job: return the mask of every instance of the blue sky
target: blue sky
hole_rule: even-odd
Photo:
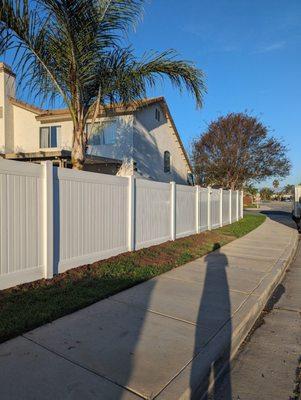
[[[270,127],[276,137],[283,139],[289,148],[289,156],[293,165],[291,176],[281,183],[301,183],[301,139],[300,116],[301,106],[301,0],[186,0],[147,0],[143,21],[138,24],[135,32],[129,34],[129,41],[136,50],[137,55],[141,55],[146,50],[156,50],[160,51],[170,48],[177,50],[181,57],[195,62],[205,73],[208,92],[204,99],[204,107],[200,110],[196,109],[193,98],[185,92],[181,95],[166,82],[163,86],[159,84],[156,89],[149,92],[150,97],[165,95],[185,146],[189,150],[192,140],[204,132],[208,123],[220,116],[229,112],[238,112],[247,110],[255,115],[260,116],[264,124]],[[11,61],[9,56],[6,61]]]
[[[220,115],[233,111],[237,112],[247,110],[261,117],[262,121],[270,127],[276,137],[283,138],[290,150],[289,156],[293,164],[292,174],[283,183],[294,183],[301,182],[301,128],[300,124],[301,110],[301,0],[186,0],[149,0],[145,7],[144,19],[138,26],[135,33],[130,35],[130,40],[139,54],[148,49],[162,50],[173,47],[180,53],[182,58],[193,61],[205,72],[208,93],[205,97],[204,106],[201,110],[196,110],[193,99],[184,92],[181,96],[168,84],[159,87],[149,95],[165,95],[184,143],[187,149],[193,139],[205,130],[208,123]]]

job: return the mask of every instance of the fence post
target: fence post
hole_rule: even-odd
[[[200,213],[199,199],[200,195],[200,188],[197,184],[196,189],[196,233],[198,234],[200,231],[199,227]]]
[[[240,217],[242,220],[243,216],[243,191],[240,191],[241,200],[240,207]]]
[[[53,221],[54,217],[53,212],[53,165],[51,161],[43,161],[44,177],[44,194],[43,198],[44,202],[43,206],[44,232],[44,243],[43,247],[44,255],[44,264],[45,268],[44,273],[44,277],[48,279],[52,278],[54,273],[54,233],[54,225]]]
[[[208,193],[207,194],[207,220],[208,230],[211,230],[211,188],[209,185],[207,188]]]
[[[236,221],[240,220],[239,219],[239,190],[236,190]]]
[[[175,182],[170,182],[171,188],[171,240],[173,240],[173,242],[176,238],[176,186]]]
[[[136,186],[135,177],[132,175],[128,177],[128,250],[130,251],[134,251],[135,249],[135,225],[136,195]]]
[[[221,187],[220,192],[220,210],[219,208],[220,214],[220,227],[224,226],[223,225],[223,190]]]
[[[232,222],[232,191],[233,190],[229,189],[229,224],[233,223]]]

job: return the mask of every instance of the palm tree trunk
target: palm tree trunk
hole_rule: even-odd
[[[86,139],[84,130],[84,126],[81,124],[76,125],[78,126],[74,126],[73,137],[73,144],[71,156],[72,168],[74,169],[81,170],[83,169],[86,155]]]

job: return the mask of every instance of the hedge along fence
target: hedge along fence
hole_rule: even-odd
[[[4,160],[0,160],[0,289],[42,278],[50,278],[54,275],[75,267],[126,252],[186,236],[234,222],[242,217],[242,192],[189,186],[149,181],[132,177],[121,177],[53,167],[51,162],[46,162],[41,165]]]

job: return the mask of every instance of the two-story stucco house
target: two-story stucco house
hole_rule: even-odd
[[[89,136],[88,155],[84,170],[123,175],[134,174],[149,179],[165,182],[174,181],[181,184],[186,184],[190,178],[192,172],[189,160],[174,123],[164,97],[147,99],[137,105],[130,105],[126,107],[117,105],[106,110],[102,110],[91,133],[91,125],[88,120],[86,127]],[[0,154],[5,158],[25,161],[40,162],[44,160],[51,160],[57,166],[70,167],[72,140],[72,123],[69,111],[65,109],[44,110],[16,99],[15,92],[15,75],[7,65],[0,63]]]

